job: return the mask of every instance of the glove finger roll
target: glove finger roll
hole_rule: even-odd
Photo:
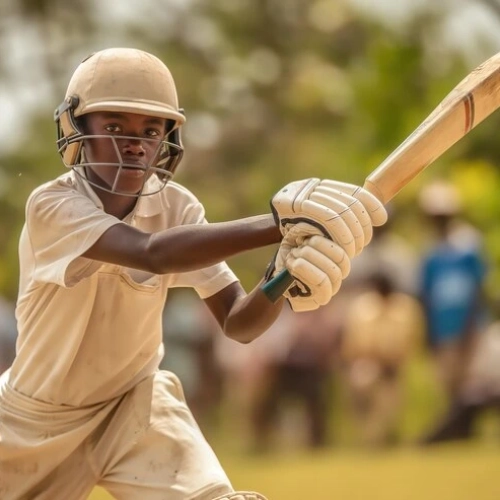
[[[307,244],[324,255],[338,266],[341,272],[342,278],[343,280],[349,275],[351,268],[351,263],[345,251],[338,245],[334,242],[322,236],[314,236],[308,239]]]
[[[325,280],[329,281],[329,292],[331,296],[339,290],[342,280],[342,272],[339,266],[322,253],[309,245],[305,245],[297,249],[292,250],[287,259],[287,265],[292,275],[310,287],[317,294],[316,287],[324,288],[324,284]]]
[[[344,249],[351,259],[356,254],[356,247],[353,234],[344,220],[338,213],[326,207],[311,200],[306,200],[303,204],[303,210],[307,213],[326,229],[330,237]]]
[[[368,244],[371,240],[373,235],[373,227],[370,215],[362,203],[356,198],[346,193],[326,187],[322,186],[319,186],[310,197],[316,199],[315,194],[317,193],[329,198],[339,198],[339,192],[349,209],[353,211],[359,222],[363,235],[363,244],[362,248]],[[340,215],[343,216],[342,212]]]
[[[368,212],[372,221],[372,226],[379,226],[384,224],[388,218],[386,210],[383,204],[372,194],[367,190],[361,187],[351,184],[333,180],[325,179],[320,182],[318,187],[328,187],[332,189],[341,191],[350,195],[356,198],[364,205]]]
[[[371,230],[371,222],[369,216],[363,214],[365,220],[361,221],[358,217],[356,212],[365,212],[357,199],[346,195],[346,202],[351,204],[349,205],[332,197],[328,193],[316,192],[316,191],[311,195],[310,200],[326,206],[337,212],[344,221],[352,234],[355,248],[355,255],[358,255],[367,243],[365,240],[365,233],[366,231],[362,224],[366,224],[366,219],[368,219],[368,226]],[[355,206],[359,206],[356,211],[351,208]],[[371,238],[371,234],[368,232],[367,236]]]

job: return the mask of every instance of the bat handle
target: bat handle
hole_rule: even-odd
[[[269,281],[263,285],[262,285],[261,289],[271,302],[276,303],[286,290],[292,285],[294,281],[294,277],[289,273],[287,269],[284,269],[281,271]]]

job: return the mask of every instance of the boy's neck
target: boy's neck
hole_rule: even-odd
[[[109,192],[103,190],[92,186],[92,188],[102,203],[105,212],[122,220],[133,210],[137,202],[137,197],[127,196]]]

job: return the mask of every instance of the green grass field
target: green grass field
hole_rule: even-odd
[[[364,500],[500,500],[500,446],[475,443],[465,445],[441,446],[431,450],[406,449],[367,453],[343,450],[337,452],[334,448],[318,453],[276,453],[263,458],[223,455],[221,459],[236,488],[258,490],[267,495],[270,500],[302,500],[306,499],[325,500],[335,499]],[[91,500],[108,500],[112,498],[101,490],[95,490]]]

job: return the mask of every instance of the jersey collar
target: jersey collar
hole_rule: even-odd
[[[158,189],[158,183],[162,182],[153,175],[147,182],[144,188],[144,193],[139,197],[135,206],[131,213],[127,216],[127,220],[130,216],[137,217],[151,217],[159,214],[169,209],[170,204],[166,195],[167,189],[167,185],[160,191],[154,194],[148,194]],[[88,183],[84,169],[82,169],[77,173],[73,171],[71,173],[78,189],[94,202],[97,207],[104,211],[103,204],[90,184]]]

